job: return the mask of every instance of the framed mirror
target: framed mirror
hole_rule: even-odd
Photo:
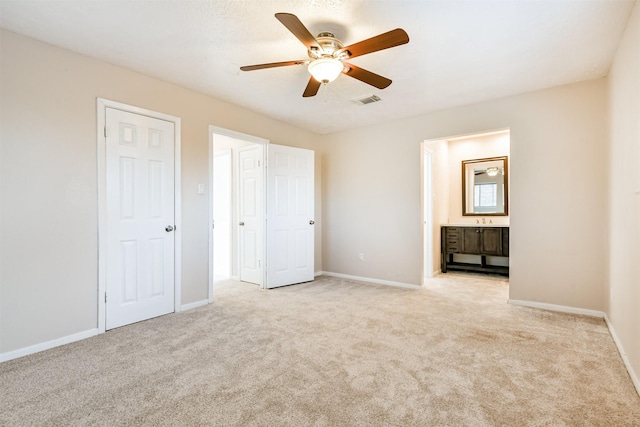
[[[499,157],[469,160],[462,160],[462,198],[463,216],[508,216],[508,157]]]

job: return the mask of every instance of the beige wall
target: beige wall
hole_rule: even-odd
[[[609,74],[609,118],[610,158],[608,163],[610,172],[609,197],[605,202],[608,207],[610,232],[608,261],[609,265],[608,287],[606,312],[619,340],[627,355],[630,364],[635,374],[636,387],[640,390],[638,379],[640,372],[640,174],[640,2],[636,4]]]
[[[197,184],[208,182],[208,124],[270,139],[274,143],[314,149],[318,139],[316,135],[249,111],[188,90],[9,32],[1,31],[2,68],[0,79],[2,124],[1,131],[1,174],[2,214],[0,227],[2,262],[0,276],[0,354],[97,328],[97,233],[96,98],[100,97],[177,116],[182,119],[182,305],[206,299],[208,286],[208,197],[197,194]],[[321,243],[318,237],[317,258],[321,260]],[[315,204],[319,214],[321,210],[319,193]]]
[[[606,217],[602,204],[606,197],[606,182],[601,173],[589,173],[594,170],[602,171],[606,150],[606,81],[600,79],[434,113],[392,123],[347,131],[323,137],[323,213],[326,226],[323,235],[323,268],[327,271],[420,285],[422,268],[421,163],[420,141],[508,128],[511,130],[510,152],[511,298],[598,310],[604,309],[602,298],[606,273]],[[358,261],[357,252],[366,252],[365,262]]]
[[[207,298],[208,199],[196,194],[197,183],[207,183],[209,124],[267,138],[275,143],[316,149],[316,210],[324,229],[317,228],[316,269],[419,285],[422,272],[421,141],[510,127],[511,298],[607,311],[637,370],[640,365],[638,337],[638,197],[628,193],[640,189],[638,138],[638,88],[638,5],[609,79],[600,79],[424,115],[388,124],[318,136],[221,101],[8,32],[1,31],[1,177],[0,354],[97,327],[97,291],[96,96],[182,117],[183,265],[183,305]],[[605,179],[609,136],[613,142],[611,153],[611,183]],[[611,129],[607,134],[607,87],[609,96]],[[611,194],[609,216],[603,205]],[[365,253],[365,262],[358,261],[358,252]],[[605,305],[607,293],[614,297]]]

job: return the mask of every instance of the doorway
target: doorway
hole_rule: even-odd
[[[471,216],[463,212],[463,183],[462,162],[470,160],[509,156],[510,148],[510,129],[501,129],[473,134],[461,135],[424,141],[421,145],[422,182],[423,246],[423,285],[430,278],[441,273],[441,225],[474,227],[484,223],[498,227],[509,227],[510,215],[493,215],[483,219],[482,215]],[[485,258],[488,264],[508,267],[509,258],[505,256],[494,256]],[[456,262],[475,263],[480,259],[480,255],[454,254]],[[505,189],[510,187],[505,185]]]
[[[264,283],[264,222],[265,216],[264,153],[268,140],[220,128],[209,126],[211,155],[210,159],[210,222],[211,226],[210,239],[210,279],[209,300],[212,301],[214,282],[225,280],[245,281],[262,287]]]
[[[216,281],[229,279],[254,283],[265,289],[311,281],[314,277],[314,152],[306,149],[270,144],[268,140],[216,127],[210,125],[210,224],[210,277],[209,300],[212,301]]]
[[[98,285],[98,326],[100,332],[180,310],[180,173],[180,118],[102,99],[97,99],[98,118],[98,206],[99,210]]]

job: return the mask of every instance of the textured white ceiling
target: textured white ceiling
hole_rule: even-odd
[[[199,91],[318,133],[328,133],[406,117],[606,75],[635,0],[440,0],[436,1],[362,0],[258,0],[124,1],[119,0],[16,1],[0,0],[0,27]],[[403,28],[411,38],[409,44],[355,58],[350,62],[394,80],[390,87],[380,90],[344,75],[320,90],[316,97],[301,98],[309,77],[305,66],[293,66],[246,72],[239,71],[240,65],[306,59],[306,49],[274,16],[278,11],[296,14],[313,34],[329,30],[346,45],[360,41],[395,28]],[[356,104],[351,100],[372,94],[380,96],[383,101],[363,106]]]

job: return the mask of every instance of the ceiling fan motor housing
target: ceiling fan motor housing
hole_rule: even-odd
[[[316,59],[327,57],[334,57],[334,53],[339,50],[343,48],[342,42],[336,38],[333,33],[327,32],[320,32],[316,38],[317,42],[322,49],[320,50],[312,46],[308,51],[309,58]],[[340,55],[337,59],[344,59]]]

